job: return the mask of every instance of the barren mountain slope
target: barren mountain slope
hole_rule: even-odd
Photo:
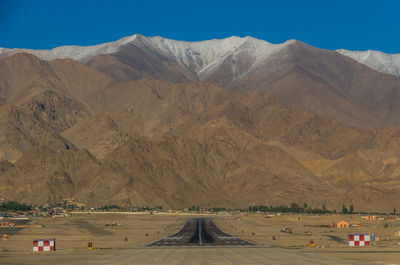
[[[175,82],[179,81],[198,80],[210,82],[226,88],[235,89],[260,89],[272,92],[287,104],[301,106],[351,125],[355,125],[363,128],[396,126],[400,124],[398,91],[400,87],[400,78],[377,72],[366,66],[336,52],[319,49],[298,41],[292,40],[276,45],[260,40],[248,37],[244,38],[231,37],[226,39],[192,43],[175,41],[157,37],[148,38],[140,36],[130,43],[120,47],[115,53],[95,56],[88,61],[88,65],[111,75],[120,80],[136,80],[146,76],[156,79],[163,79]]]
[[[399,152],[400,134],[397,129],[378,129],[369,131],[349,126],[300,107],[288,107],[262,89],[224,89],[209,83],[197,82],[174,83],[146,78],[136,81],[120,82],[81,63],[70,60],[42,61],[31,55],[19,54],[0,62],[0,95],[4,96],[0,108],[0,140],[2,155],[0,159],[0,197],[38,204],[61,202],[63,198],[71,197],[93,206],[112,204],[127,206],[153,206],[162,205],[174,208],[195,205],[233,207],[246,207],[250,204],[286,204],[294,202],[339,209],[343,202],[352,203],[358,210],[379,210],[390,211],[399,206],[400,176]],[[335,75],[322,81],[316,78],[313,84],[320,83],[344,97],[354,97],[359,93],[355,86],[343,91],[334,84],[342,73],[331,70]],[[320,74],[310,61],[307,71],[296,71],[304,76],[305,84],[313,77],[326,74],[322,69]],[[296,62],[296,57],[289,57],[288,64]],[[361,72],[367,69],[354,62]],[[20,67],[24,74],[17,75]],[[390,93],[383,89],[387,98]],[[270,86],[277,86],[274,80]]]
[[[63,135],[79,146],[93,151],[103,145],[108,145],[111,149],[128,135],[136,134],[153,139],[160,139],[167,135],[181,135],[183,129],[189,126],[196,127],[212,119],[225,116],[233,122],[238,128],[264,140],[276,140],[305,148],[329,157],[333,156],[337,157],[342,155],[352,148],[353,143],[362,132],[358,129],[349,127],[331,120],[323,118],[313,113],[300,108],[288,108],[265,92],[259,91],[253,91],[231,92],[212,85],[201,83],[186,83],[176,84],[167,82],[143,79],[139,81],[125,83],[112,89],[119,92],[106,97],[109,104],[102,109],[109,110],[103,114],[81,122],[64,132]],[[103,130],[104,134],[96,134],[96,130]],[[106,137],[111,137],[107,141]]]
[[[352,202],[357,209],[369,210],[378,209],[391,211],[393,207],[397,207],[394,192],[399,182],[399,175],[391,174],[391,187],[385,187],[386,183],[381,183],[379,175],[353,175],[352,169],[360,163],[356,161],[348,166],[339,162],[348,160],[347,156],[351,157],[352,153],[337,159],[331,159],[332,164],[338,163],[336,170],[342,171],[330,173],[332,167],[319,171],[314,168],[320,160],[313,160],[314,154],[309,150],[304,150],[300,156],[295,152],[291,155],[283,149],[291,150],[302,149],[301,147],[284,144],[279,147],[273,146],[241,130],[225,116],[210,120],[202,125],[188,126],[180,137],[169,136],[160,141],[151,141],[138,137],[125,139],[119,146],[102,160],[102,165],[84,174],[88,182],[86,187],[73,195],[81,201],[93,205],[102,205],[112,203],[123,205],[164,205],[168,207],[186,207],[190,205],[244,207],[249,204],[271,203],[278,204],[293,202],[307,202],[313,205],[325,205],[332,209],[339,209],[343,202]],[[366,150],[363,146],[359,152],[366,154],[373,153],[376,158],[368,157],[371,168],[379,163],[384,166],[380,158],[394,142],[381,150],[372,146]],[[364,187],[370,190],[372,182],[377,182],[375,193],[370,193],[367,205],[354,194]],[[343,172],[350,175],[350,182],[346,183],[340,180],[343,176]],[[78,164],[86,162],[69,160],[71,164]],[[383,142],[377,141],[376,145],[383,146]],[[398,154],[391,154],[393,158],[398,158]],[[358,177],[357,182],[352,181],[354,177]],[[384,208],[381,203],[386,201]]]
[[[336,195],[335,189],[317,179],[287,153],[278,148],[264,144],[255,138],[233,128],[228,120],[224,119],[205,124],[197,136],[205,137],[204,141],[191,137],[183,136],[178,138],[168,137],[161,141],[152,142],[141,138],[131,138],[125,141],[98,165],[95,159],[85,152],[72,150],[55,152],[45,149],[33,148],[16,163],[15,167],[2,174],[3,192],[9,198],[21,200],[34,200],[37,204],[61,200],[61,196],[71,196],[90,205],[99,206],[107,204],[130,205],[162,205],[175,208],[186,207],[191,205],[231,207],[245,207],[249,204],[270,202],[279,204],[287,202],[286,196],[290,194],[292,200],[304,200],[320,206]],[[27,180],[17,177],[27,175],[26,168],[30,168],[30,176]],[[34,198],[35,194],[40,192],[41,196]]]
[[[74,147],[71,143],[59,135],[56,130],[46,125],[42,120],[37,117],[35,111],[17,108],[8,103],[3,99],[3,104],[0,104],[0,160],[7,160],[11,162],[17,161],[23,154],[34,146],[40,145],[44,145],[51,149],[58,150],[73,149]]]
[[[117,82],[108,76],[90,68],[83,64],[70,59],[60,60],[56,60],[49,62],[43,61],[32,55],[24,53],[18,53],[0,62],[0,92],[2,96],[15,105],[20,106],[30,102],[42,94],[48,93],[41,97],[47,97],[52,93],[52,97],[58,97],[58,101],[63,101],[63,104],[72,104],[76,107],[86,112],[97,111],[96,107],[103,104],[104,99],[97,96],[99,92],[104,92]]]
[[[60,91],[64,90],[64,86],[55,75],[48,62],[43,61],[32,55],[28,54],[17,54],[6,59],[0,63],[0,88],[1,95],[11,102],[17,105],[20,105],[28,101],[47,90],[54,90],[56,89]]]
[[[208,179],[207,175],[232,176],[229,181],[224,182],[223,186],[229,196],[235,196],[244,186],[253,191],[246,199],[253,203],[266,201],[279,203],[286,197],[282,195],[270,197],[266,195],[285,190],[300,200],[303,195],[296,197],[299,179],[304,180],[308,176],[322,182],[318,185],[322,187],[328,183],[332,184],[329,189],[337,195],[331,202],[332,207],[339,207],[344,202],[348,192],[363,186],[369,187],[372,181],[376,181],[383,176],[379,169],[386,165],[387,157],[397,158],[395,151],[398,145],[400,136],[397,130],[387,130],[365,131],[336,122],[300,108],[288,108],[264,92],[258,91],[229,92],[215,88],[218,93],[212,92],[212,88],[199,90],[187,84],[181,86],[164,82],[146,80],[147,85],[139,89],[140,106],[135,111],[153,114],[140,121],[138,130],[133,127],[133,133],[148,137],[157,142],[164,137],[162,142],[171,137],[188,138],[199,143],[206,143],[209,151],[208,145],[219,148],[219,153],[229,156],[228,163],[223,166],[215,166],[211,172],[202,172],[205,183],[213,183],[216,178]],[[119,130],[126,125],[118,125],[136,119],[133,114],[131,118],[121,115],[118,122],[109,118],[109,123],[98,122],[101,124],[110,124],[108,131],[113,133],[95,136],[100,141],[88,139],[97,132],[96,126],[79,124],[67,131],[64,135],[78,146],[90,143],[89,149],[103,157],[111,153],[110,157],[118,157],[118,146],[124,146],[128,135]],[[272,154],[263,157],[262,152],[253,157],[249,154],[252,145],[271,147],[270,143],[278,148]],[[196,102],[196,98],[207,98],[213,103],[194,112],[192,104]],[[203,95],[182,102],[177,95],[187,95],[194,92],[203,91]],[[156,134],[148,133],[148,128],[163,128],[167,122],[174,125],[167,130],[157,130]],[[382,202],[386,198],[382,188],[374,197]],[[150,83],[156,84],[164,94],[153,93]],[[108,145],[104,143],[110,143],[111,148],[97,151],[97,146]],[[305,171],[298,166],[288,171],[292,164],[303,165],[310,171]],[[396,174],[390,174],[393,183],[398,183],[399,179]],[[175,155],[169,154],[164,157],[175,157],[184,152],[180,148]],[[315,188],[313,196],[327,193]],[[354,202],[358,201],[357,207],[363,207],[357,196],[354,196]],[[367,209],[373,209],[378,205],[370,202]],[[179,116],[177,110],[182,108],[188,110]],[[352,159],[359,153],[363,155],[362,159]],[[174,113],[172,120],[167,120],[168,113]],[[74,132],[82,131],[78,138],[74,138]],[[191,155],[189,153],[176,161],[184,160]],[[186,166],[178,166],[174,169],[187,170]],[[213,163],[207,162],[200,167],[209,167]],[[290,153],[290,163],[283,163]],[[189,169],[196,166],[185,162]],[[193,152],[200,153],[198,149],[192,148]],[[211,155],[209,152],[205,159],[206,162]],[[361,173],[356,173],[357,168],[361,168]],[[165,94],[170,94],[175,96],[168,98]],[[137,172],[137,170],[124,170],[128,172]],[[272,186],[272,179],[278,181]],[[159,162],[151,162],[152,167]],[[273,161],[275,154],[279,159]],[[192,172],[187,175],[197,175]],[[234,155],[238,151],[238,158]],[[291,175],[296,178],[290,180]],[[222,160],[219,158],[211,161]],[[160,154],[164,151],[156,151]],[[269,179],[275,174],[275,178]],[[162,83],[165,89],[161,88]]]
[[[99,163],[91,154],[86,151],[81,151],[74,149],[59,151],[52,150],[45,146],[41,145],[32,148],[28,151],[15,163],[15,167],[11,168],[0,175],[1,183],[0,192],[2,196],[10,200],[16,200],[27,203],[42,204],[52,204],[62,202],[64,198],[74,197],[78,193],[86,189],[91,180],[90,176],[95,169],[99,167]]]
[[[319,49],[294,40],[279,51],[270,56],[259,65],[231,84],[230,88],[241,89],[261,89],[271,92],[287,104],[300,106],[345,122],[351,124],[360,126],[364,125],[384,126],[386,121],[397,126],[399,114],[399,104],[394,103],[399,101],[398,92],[400,88],[400,78],[380,73],[335,52]]]
[[[301,106],[343,122],[363,128],[400,126],[400,108],[398,92],[400,88],[400,78],[380,73],[338,52],[319,49],[295,40],[289,40],[281,44],[272,44],[265,41],[249,37],[230,37],[225,39],[196,42],[176,41],[160,37],[145,37],[137,34],[111,43],[85,47],[73,46],[59,47],[49,51],[29,50],[12,50],[4,49],[0,52],[6,57],[16,53],[27,52],[34,54],[45,60],[60,58],[74,58],[121,81],[136,80],[146,77],[176,82],[200,80],[210,82],[226,88],[235,89],[262,89],[272,92],[287,104]],[[69,66],[70,70],[67,75],[76,75],[77,82],[61,78],[58,71],[59,81],[51,79],[38,85],[46,87],[53,85],[57,86],[60,81],[74,90],[74,94],[85,93],[78,97],[87,101],[102,100],[86,88],[96,86],[102,89],[110,87],[112,82],[105,77],[94,79],[89,77],[98,75],[71,62]],[[96,84],[90,85],[85,81],[102,80]],[[50,68],[56,68],[55,65],[55,60]],[[35,93],[36,89],[29,93]]]

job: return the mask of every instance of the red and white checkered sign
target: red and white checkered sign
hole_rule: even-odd
[[[33,250],[34,252],[51,251],[55,251],[55,239],[35,239],[37,240],[33,240]]]
[[[370,235],[368,234],[349,234],[348,237],[348,245],[351,246],[366,246],[370,244]]]

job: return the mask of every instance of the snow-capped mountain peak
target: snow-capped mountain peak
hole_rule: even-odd
[[[34,55],[43,60],[49,60],[70,58],[82,62],[86,62],[96,55],[111,54],[118,52],[124,45],[139,43],[143,46],[152,48],[157,50],[166,56],[172,58],[185,67],[189,68],[196,73],[205,72],[208,68],[216,66],[229,56],[236,57],[240,54],[245,54],[250,57],[252,62],[255,63],[260,59],[268,55],[275,50],[286,45],[290,44],[290,41],[282,44],[272,44],[263,40],[255,38],[249,36],[243,37],[232,36],[224,39],[215,39],[191,42],[185,41],[178,41],[157,36],[151,37],[146,37],[140,34],[136,34],[131,36],[125,37],[116,41],[92,46],[63,46],[48,50],[18,49],[10,49],[0,48],[0,57],[7,57],[17,53],[26,52]]]
[[[137,38],[137,34],[131,36],[125,37],[121,39],[114,42],[105,43],[97,45],[89,46],[74,46],[76,45],[56,47],[56,48],[49,50],[17,49],[19,48],[12,49],[0,48],[0,54],[5,54],[10,55],[23,52],[32,54],[43,60],[49,60],[70,58],[79,61],[84,61],[93,56],[100,54],[110,54],[116,52],[122,46],[133,41]]]
[[[232,36],[224,39],[215,39],[191,42],[185,41],[178,41],[157,36],[151,37],[147,37],[137,34],[113,42],[90,46],[64,46],[55,48],[51,50],[11,49],[3,49],[0,53],[0,57],[7,57],[17,53],[24,52],[33,54],[43,60],[49,60],[69,58],[86,63],[90,62],[92,58],[98,55],[111,54],[115,54],[119,52],[123,49],[124,56],[133,52],[145,53],[163,57],[166,60],[173,61],[179,64],[182,68],[187,70],[201,80],[210,75],[222,65],[232,73],[234,78],[238,77],[251,69],[264,59],[289,43],[277,44],[272,44],[263,40],[257,39],[249,36],[243,37]]]
[[[215,39],[191,42],[185,41],[178,41],[157,36],[151,37],[146,37],[139,34],[125,37],[113,42],[90,46],[62,46],[50,50],[14,49],[0,48],[0,58],[8,57],[16,53],[26,52],[34,55],[43,60],[49,60],[69,58],[86,63],[96,55],[111,54],[117,53],[120,49],[126,45],[140,45],[141,48],[157,51],[164,56],[171,59],[200,76],[207,75],[211,70],[216,68],[225,62],[228,57],[232,61],[231,70],[239,75],[244,70],[238,70],[236,62],[245,60],[247,69],[249,70],[267,57],[285,47],[300,42],[296,40],[288,40],[281,44],[272,44],[263,40],[255,38],[249,36],[243,37],[232,36],[224,39]],[[336,51],[368,66],[373,69],[385,73],[400,76],[400,54],[388,54],[378,51],[352,51],[341,49]]]
[[[338,52],[355,60],[370,67],[371,68],[380,72],[386,73],[398,76],[400,76],[400,54],[389,54],[378,51],[369,50],[367,51],[351,51],[343,49],[339,49]]]

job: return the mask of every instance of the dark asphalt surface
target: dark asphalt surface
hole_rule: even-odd
[[[149,244],[146,246],[155,246],[159,247],[164,246],[256,246],[256,244],[239,238],[228,234],[221,231],[214,223],[211,218],[189,218],[185,224],[176,234],[170,235],[158,241]]]

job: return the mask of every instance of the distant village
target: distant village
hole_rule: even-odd
[[[88,207],[82,203],[76,202],[74,198],[68,198],[64,199],[63,203],[58,203],[54,205],[48,205],[35,206],[24,204],[13,201],[6,201],[0,198],[0,220],[7,218],[49,217],[53,218],[60,217],[69,217],[72,213],[85,212],[133,212],[153,214],[154,213],[199,213],[203,214],[222,213],[228,214],[241,212],[258,213],[270,213],[270,216],[285,214],[360,214],[364,220],[378,220],[382,221],[387,220],[398,219],[396,209],[390,213],[375,213],[355,212],[352,204],[348,209],[344,204],[340,212],[328,210],[323,206],[321,207],[312,208],[305,203],[301,206],[293,202],[290,206],[270,206],[260,205],[250,206],[246,209],[229,209],[221,207],[207,208],[203,208],[199,206],[193,206],[181,209],[164,209],[163,206],[151,207],[147,206],[143,207],[121,207],[117,205],[107,205],[96,208],[92,207]],[[353,224],[344,221],[341,223],[327,225],[333,227],[349,227]]]

